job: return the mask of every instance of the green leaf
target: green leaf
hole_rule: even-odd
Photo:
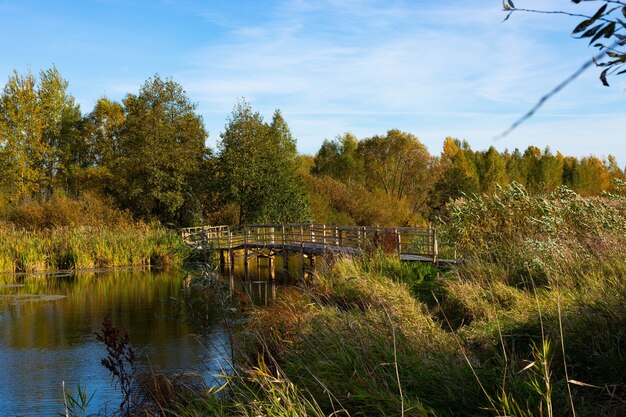
[[[615,28],[615,24],[616,23],[612,22],[603,27],[602,29],[593,36],[589,43],[590,44],[602,37],[609,38],[614,32]]]
[[[593,36],[603,27],[603,24],[599,24],[589,29],[583,33],[580,37],[581,38],[585,38]]]
[[[609,84],[606,78],[607,73],[610,69],[610,67],[605,69],[601,72],[600,77],[599,77],[603,85],[608,87],[609,85]]]
[[[607,8],[608,7],[608,3],[600,7],[596,13],[591,17],[592,22],[598,19],[603,15]]]
[[[581,32],[587,28],[593,21],[590,19],[585,19],[587,20],[583,20],[573,31],[572,34],[575,34]]]

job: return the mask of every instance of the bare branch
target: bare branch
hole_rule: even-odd
[[[507,136],[513,131],[537,112],[547,101],[577,78],[595,63],[599,61],[606,56],[607,52],[619,44],[616,42],[587,61],[577,70],[540,99],[532,108],[503,132],[494,138],[494,141],[498,141]]]

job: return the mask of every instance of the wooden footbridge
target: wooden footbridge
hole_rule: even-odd
[[[352,256],[379,250],[396,254],[402,261],[434,263],[438,265],[452,264],[457,262],[456,249],[452,243],[439,241],[435,228],[397,227],[335,226],[315,224],[271,224],[267,225],[246,225],[236,231],[227,226],[205,226],[180,229],[183,239],[203,256],[205,260],[212,259],[215,253],[219,253],[221,267],[228,263],[234,267],[236,253],[243,251],[243,259],[246,270],[250,258],[254,256],[268,258],[271,264],[276,254],[283,257],[283,266],[287,268],[290,253],[300,254],[304,270],[306,257],[313,267],[315,256]]]

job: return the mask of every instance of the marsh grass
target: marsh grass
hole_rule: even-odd
[[[178,416],[216,415],[221,416],[486,416],[547,417],[558,416],[623,416],[626,409],[626,362],[623,347],[626,330],[626,256],[626,223],[621,199],[583,198],[564,189],[546,198],[530,197],[515,183],[491,197],[483,196],[457,203],[451,212],[448,234],[456,238],[467,261],[448,272],[417,264],[405,264],[379,252],[360,258],[340,259],[320,268],[316,278],[297,287],[284,287],[270,306],[247,309],[247,323],[233,334],[236,365],[223,386],[185,400],[168,413]]]
[[[175,233],[156,225],[139,224],[123,228],[93,227],[60,228],[31,231],[17,228],[11,225],[0,225],[0,272],[31,272],[62,269],[84,269],[140,265],[179,266],[189,255],[189,250]]]
[[[405,264],[377,252],[362,259],[342,259],[327,267],[315,281],[299,288],[285,288],[271,307],[253,310],[242,334],[240,370],[256,369],[260,356],[269,369],[260,382],[236,376],[219,404],[240,406],[236,410],[224,408],[221,415],[260,415],[252,412],[272,403],[277,388],[266,386],[276,371],[295,388],[290,394],[316,403],[325,415],[344,415],[491,416],[621,416],[626,408],[625,363],[622,345],[626,334],[626,264],[625,260],[626,230],[622,200],[615,198],[583,198],[564,188],[546,197],[531,197],[516,183],[491,197],[483,196],[459,202],[451,209],[447,235],[458,242],[466,262],[450,271],[439,271],[430,266]],[[240,390],[252,383],[253,391]],[[273,415],[290,415],[283,411]]]
[[[190,255],[190,251],[177,234],[155,223],[135,222],[129,213],[116,209],[112,202],[91,194],[79,199],[70,198],[60,194],[46,202],[28,201],[16,206],[3,206],[0,211],[0,272],[32,272],[63,269],[84,269],[138,265],[155,265],[167,267],[179,266]]]

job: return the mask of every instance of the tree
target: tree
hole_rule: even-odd
[[[121,156],[121,138],[126,116],[122,104],[115,102],[103,97],[98,100],[93,110],[85,118],[82,133],[87,150],[84,160],[84,177],[88,188],[107,193],[112,191],[116,159]]]
[[[75,100],[67,91],[69,83],[63,79],[57,69],[53,68],[40,73],[40,82],[38,92],[38,97],[42,127],[42,140],[44,144],[44,159],[43,164],[46,172],[43,190],[47,196],[51,195],[55,186],[59,186],[67,192],[76,192],[77,185],[75,179],[78,174],[77,168],[83,165],[82,160],[86,150],[83,139],[80,134],[82,118],[79,106],[75,104]]]
[[[78,152],[77,148],[81,139],[79,134],[81,119],[79,107],[74,103],[74,98],[67,93],[68,84],[55,67],[40,73],[39,82],[33,74],[19,75],[16,70],[6,84],[0,96],[0,137],[1,187],[16,201],[35,196],[46,198],[51,195],[54,186],[66,184],[72,159]]]
[[[609,189],[610,183],[610,179],[608,171],[600,159],[593,156],[583,158],[580,162],[580,177],[578,183],[577,192],[584,196],[594,195],[598,195],[603,191]]]
[[[38,191],[40,181],[44,174],[42,164],[45,151],[42,141],[42,125],[38,116],[39,111],[38,106],[36,87],[36,79],[31,72],[24,76],[14,72],[5,85],[0,100],[0,179],[4,193],[11,196],[12,200],[18,201]]]
[[[538,147],[530,145],[525,151],[523,155],[522,162],[523,171],[526,173],[526,185],[527,189],[533,192],[539,192],[543,186],[543,179],[540,166],[540,161],[542,154],[541,150]]]
[[[525,187],[526,185],[526,174],[523,168],[523,157],[521,152],[517,147],[507,160],[506,163],[506,168],[507,174],[509,181],[518,183]]]
[[[125,120],[125,115],[123,106],[119,103],[112,101],[105,97],[98,100],[92,112],[87,115],[84,133],[90,148],[89,157],[89,165],[94,166],[111,167],[114,160],[120,155],[121,135]]]
[[[492,194],[495,192],[498,185],[504,186],[508,184],[508,179],[506,173],[506,162],[500,153],[492,146],[491,146],[487,152],[482,154],[481,163],[479,168],[480,176],[481,190],[483,193]]]
[[[219,143],[219,167],[225,203],[233,203],[238,207],[238,224],[265,222],[294,222],[308,220],[309,214],[303,185],[298,173],[298,164],[295,140],[279,111],[275,112],[271,126],[265,123],[261,115],[253,110],[245,100],[240,100],[233,109]]]
[[[146,217],[155,217],[166,222],[184,224],[188,221],[190,213],[184,211],[183,207],[196,197],[194,189],[190,187],[194,179],[201,175],[201,166],[207,152],[205,142],[207,135],[201,117],[195,113],[196,106],[186,96],[182,86],[170,79],[163,80],[156,74],[144,83],[138,95],[128,94],[123,102],[125,114],[119,145],[119,157],[115,158],[114,168],[117,175],[116,194],[120,201],[138,215]],[[115,141],[110,137],[103,140],[109,145],[103,146],[101,158],[107,158],[108,152],[103,150],[111,146],[115,147]],[[116,115],[116,109],[111,110]]]
[[[357,152],[364,165],[368,169],[364,170],[364,183],[369,190],[379,189],[396,201],[407,200],[412,208],[412,214],[416,214],[427,200],[428,189],[433,185],[433,179],[430,173],[432,159],[427,149],[414,135],[394,129],[387,132],[386,136],[376,136],[365,139],[359,143]]]
[[[310,219],[305,187],[302,178],[298,173],[300,164],[297,153],[296,142],[289,128],[280,111],[276,110],[273,115],[272,122],[269,126],[270,146],[273,151],[273,164],[272,171],[267,174],[272,183],[273,198],[269,198],[264,212],[261,217],[278,223],[306,221]]]
[[[476,194],[479,190],[479,180],[474,169],[467,159],[467,156],[471,151],[468,144],[449,137],[444,140],[443,149],[439,162],[439,169],[441,173],[432,190],[429,203],[431,210],[435,212],[440,212],[449,201],[468,195]]]
[[[553,191],[562,185],[563,181],[563,174],[564,158],[561,153],[557,152],[557,156],[552,154],[549,148],[546,148],[539,162],[539,168],[543,186],[541,190],[548,192]]]
[[[333,141],[325,140],[324,141],[314,160],[315,164],[312,173],[319,176],[327,175],[344,182],[351,182],[362,178],[363,161],[357,153],[359,141],[352,133],[346,133],[343,135],[337,136]]]

